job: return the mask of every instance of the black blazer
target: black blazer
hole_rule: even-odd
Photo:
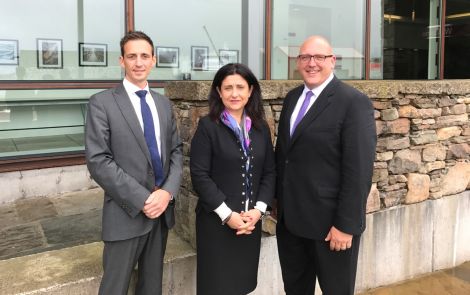
[[[361,234],[365,228],[365,206],[370,189],[375,155],[376,138],[374,110],[367,96],[340,81],[335,77],[325,88],[290,137],[290,118],[297,102],[304,88],[304,84],[287,93],[280,117],[276,150],[277,183],[278,217],[292,233],[306,238],[323,240],[333,225],[341,231],[356,235]]]
[[[246,159],[239,142],[233,131],[222,123],[213,121],[206,115],[200,120],[191,144],[190,159],[190,172],[193,186],[199,197],[196,211],[203,210],[210,213],[224,202],[234,211],[239,212],[245,210],[246,195],[245,190]],[[274,154],[269,127],[264,124],[261,129],[251,128],[249,135],[251,142],[250,146],[251,184],[250,200],[249,209],[253,208],[257,201],[263,201],[269,206],[274,198],[275,184],[275,175]]]

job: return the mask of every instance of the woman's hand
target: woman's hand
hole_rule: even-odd
[[[241,213],[241,217],[243,221],[251,225],[252,228],[251,231],[254,230],[256,224],[260,219],[262,215],[260,210],[256,209],[251,209],[250,211],[244,212]]]
[[[242,217],[242,215],[236,212],[232,212],[230,219],[225,223],[231,228],[237,231],[236,233],[237,235],[246,234],[251,234],[251,233],[254,229],[254,225],[252,225],[252,223],[248,221],[246,217]]]

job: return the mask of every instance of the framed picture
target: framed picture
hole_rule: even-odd
[[[158,47],[157,45],[156,50],[156,57],[157,61],[156,63],[156,67],[167,68],[178,68],[179,66],[179,48],[177,47]]]
[[[63,68],[63,48],[61,39],[41,39],[37,38],[37,67],[47,69],[59,69]]]
[[[230,50],[220,49],[219,52],[220,66],[223,66],[229,63],[238,63],[239,53],[239,51],[237,50]]]
[[[192,70],[207,70],[208,64],[208,49],[210,49],[206,46],[191,46],[191,66]]]
[[[79,66],[89,66],[106,67],[108,58],[107,48],[107,44],[87,43],[79,43]]]
[[[16,40],[0,39],[0,65],[19,65],[19,61],[18,40]]]

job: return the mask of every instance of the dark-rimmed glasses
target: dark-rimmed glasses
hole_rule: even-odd
[[[328,58],[332,57],[334,55],[318,55],[300,54],[302,55],[298,55],[297,58],[301,63],[308,63],[313,58],[315,62],[319,63],[323,62]]]

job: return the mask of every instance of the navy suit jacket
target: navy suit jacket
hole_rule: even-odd
[[[278,200],[278,217],[293,234],[311,239],[324,240],[332,225],[344,232],[355,235],[361,234],[365,228],[365,207],[371,184],[376,143],[376,133],[373,107],[367,96],[334,77],[322,92],[290,137],[290,118],[305,85],[297,87],[287,94],[280,117],[276,150],[277,180],[276,196]]]

